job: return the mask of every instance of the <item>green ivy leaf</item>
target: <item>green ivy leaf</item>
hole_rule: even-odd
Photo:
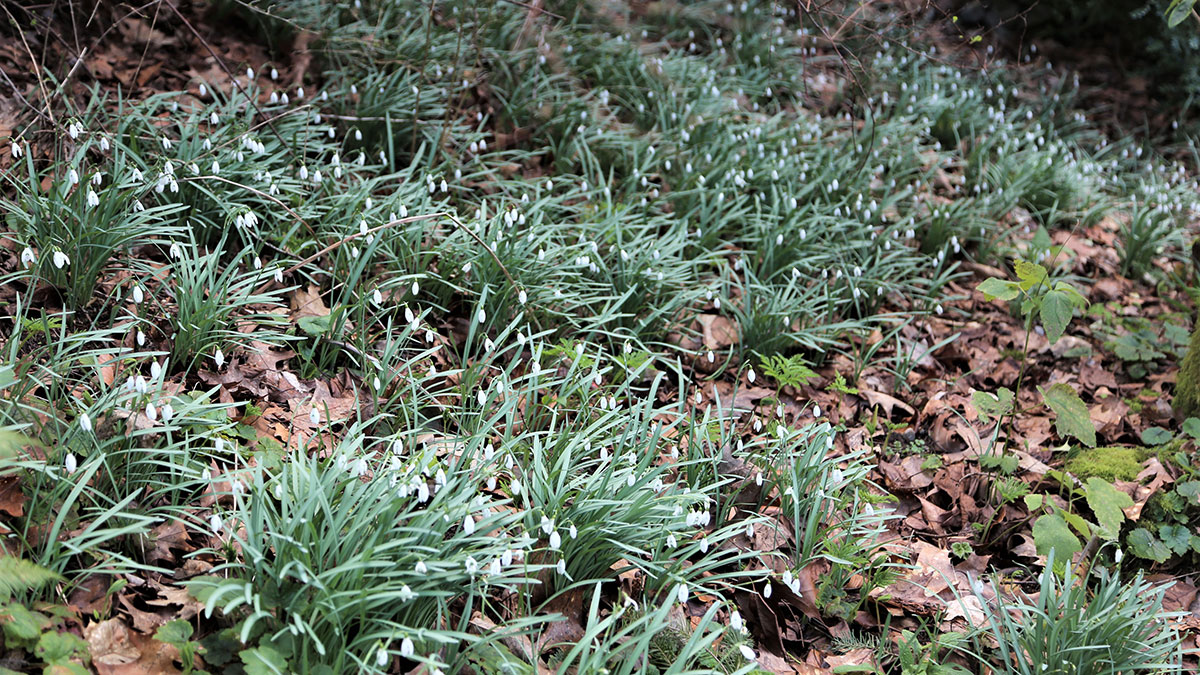
[[[1080,542],[1071,531],[1066,522],[1058,513],[1040,516],[1035,522],[1033,528],[1033,534],[1037,555],[1048,555],[1053,549],[1056,560],[1070,560],[1071,556],[1082,549]]]
[[[1127,542],[1130,551],[1135,555],[1141,558],[1162,563],[1171,557],[1171,550],[1159,540],[1155,535],[1145,528],[1137,528],[1130,532]]]
[[[1002,387],[995,393],[976,391],[972,393],[972,404],[982,422],[988,423],[991,417],[998,419],[1011,412],[1013,406],[1014,394],[1011,390]]]
[[[1086,498],[1089,506],[1095,515],[1099,525],[1100,534],[1104,539],[1115,540],[1118,536],[1125,517],[1123,509],[1133,505],[1133,500],[1129,495],[1117,489],[1113,485],[1098,477],[1090,477],[1086,485]]]
[[[996,299],[1008,301],[1016,299],[1020,293],[1020,287],[1017,283],[993,277],[985,280],[978,285],[976,290],[984,294],[985,298],[990,301]]]
[[[1050,290],[1043,296],[1039,307],[1041,320],[1048,339],[1053,345],[1062,335],[1074,314],[1074,305],[1069,295],[1059,290]]]
[[[1064,383],[1056,383],[1047,390],[1039,386],[1038,389],[1046,403],[1056,415],[1055,425],[1058,433],[1075,437],[1090,447],[1096,447],[1096,432],[1086,405],[1069,385]]]
[[[1161,427],[1153,426],[1142,431],[1140,437],[1142,442],[1147,445],[1162,445],[1168,443],[1174,438],[1174,434],[1168,430]]]

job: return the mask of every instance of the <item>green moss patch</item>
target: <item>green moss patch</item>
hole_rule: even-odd
[[[1098,477],[1108,481],[1121,480],[1135,480],[1142,469],[1142,463],[1152,454],[1143,448],[1123,447],[1099,447],[1091,449],[1085,449],[1066,461],[1065,468],[1083,481],[1090,477]]]

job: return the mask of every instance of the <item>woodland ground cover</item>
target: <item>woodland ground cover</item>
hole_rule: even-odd
[[[1151,140],[1092,122],[1076,74],[1029,50],[889,29],[888,14],[809,15],[778,4],[435,3],[104,5],[70,29],[17,7],[3,45],[15,93],[4,124],[0,395],[3,668],[52,672],[964,672],[1160,672],[1194,664],[1200,482],[1194,461],[1200,421],[1172,419],[1169,395],[1191,322],[1186,239],[1197,215],[1193,126],[1166,126]],[[986,69],[962,66],[964,53],[986,56]],[[831,34],[838,17],[862,23]]]

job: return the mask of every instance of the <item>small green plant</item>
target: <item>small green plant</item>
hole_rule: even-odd
[[[1181,666],[1181,637],[1169,621],[1180,614],[1163,610],[1164,585],[1153,585],[1139,575],[1124,583],[1117,574],[1097,569],[1090,584],[1078,577],[1075,568],[1067,566],[1064,575],[1054,571],[1057,551],[1041,574],[1037,597],[1007,595],[993,579],[994,602],[983,597],[981,588],[974,593],[986,610],[987,624],[971,635],[969,644],[958,648],[965,656],[1005,675],[1077,675],[1081,673],[1154,673],[1175,671]]]
[[[1025,316],[1026,344],[1023,351],[1028,351],[1028,335],[1033,331],[1035,317],[1039,319],[1047,337],[1053,344],[1062,336],[1076,309],[1087,305],[1087,299],[1066,281],[1052,279],[1043,265],[1020,260],[1016,264],[1016,281],[991,277],[977,285],[986,298],[1017,302],[1019,310]],[[1092,447],[1096,446],[1096,432],[1086,405],[1070,385],[1060,382],[1046,388],[1038,387],[1043,403],[1048,407],[1055,418],[1056,429],[1060,434],[1072,436]],[[993,417],[1000,421],[1006,416],[1014,416],[1019,412],[1014,405],[1021,388],[1028,365],[1023,363],[1015,392],[1003,387],[994,394],[978,391],[973,394],[972,401],[982,420],[986,422]],[[997,424],[995,433],[999,434],[1001,424]]]
[[[175,619],[160,626],[153,637],[160,642],[174,646],[179,650],[183,675],[191,675],[191,673],[206,673],[206,671],[198,670],[195,665],[196,658],[203,655],[206,650],[202,644],[191,639],[195,630],[188,621],[181,619]]]

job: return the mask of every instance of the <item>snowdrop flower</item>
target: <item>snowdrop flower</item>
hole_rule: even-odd
[[[521,289],[518,294],[518,300],[521,305],[525,305],[528,301],[528,297],[527,293],[525,289]]]
[[[378,668],[382,668],[386,667],[390,660],[388,653],[385,649],[379,649],[376,656],[376,660]]]
[[[64,469],[67,475],[72,475],[77,469],[77,457],[69,451],[64,461]]]
[[[218,369],[224,366],[225,360],[224,354],[220,348],[217,348],[214,354],[213,358],[216,365]]]
[[[210,526],[214,534],[219,534],[223,529],[223,523],[221,519],[217,514],[213,514],[210,519]]]
[[[406,584],[402,586],[402,587],[399,593],[399,597],[402,602],[407,602],[411,600],[417,596],[417,594],[411,590],[411,588]]]
[[[762,594],[764,598],[770,598],[772,594],[772,585],[768,579],[765,586]]]
[[[677,589],[677,596],[678,602],[682,604],[687,602],[688,594],[688,590],[685,584],[681,583]]]
[[[739,611],[735,609],[731,612],[730,619],[730,626],[733,630],[742,631],[744,628],[744,623]]]
[[[19,141],[14,140],[11,144],[10,149],[11,156],[15,159],[20,159],[24,153],[24,149],[22,145]]]
[[[81,412],[78,417],[78,420],[81,428],[86,432],[91,432],[93,429],[92,421],[86,412]]]
[[[563,576],[567,576],[565,559],[560,559],[556,565],[556,569],[557,573]]]
[[[162,407],[161,411],[161,416],[164,422],[168,422],[174,417],[174,413],[173,407],[169,404],[167,404]]]
[[[422,575],[427,574],[428,570],[426,564],[422,561],[418,561],[414,568],[415,573]]]
[[[79,183],[79,177],[78,173],[76,169],[72,167],[68,172],[68,181],[71,186],[75,185]]]
[[[752,366],[748,372],[747,377],[748,381],[752,384],[756,381],[756,374]]]
[[[135,304],[141,304],[144,300],[144,291],[140,285],[135,284],[133,288],[132,295],[132,299]]]
[[[320,424],[320,413],[317,407],[313,406],[310,410],[309,417],[311,424],[315,426]]]
[[[248,67],[246,70],[246,76],[248,80],[252,80],[255,78],[255,74],[253,70],[253,69]]]
[[[22,250],[20,259],[22,264],[27,268],[31,266],[35,263],[37,259],[36,255],[32,249],[27,247]]]
[[[57,269],[61,269],[66,266],[70,265],[70,259],[67,254],[60,250],[56,250],[53,255],[53,263]]]
[[[484,309],[480,308],[477,313],[477,320],[479,324],[485,323],[486,319],[486,313]]]
[[[463,525],[463,530],[465,534],[470,535],[475,532],[475,521],[471,515],[467,514],[464,518]]]
[[[756,657],[754,650],[750,646],[743,644],[739,646],[739,650],[742,655],[746,660],[751,662],[755,661]]]
[[[410,638],[406,637],[401,641],[400,653],[401,657],[406,658],[413,656],[415,652],[415,647],[413,642]]]
[[[158,416],[158,412],[156,408],[152,403],[148,403],[145,410],[145,416],[151,421],[156,421]]]

